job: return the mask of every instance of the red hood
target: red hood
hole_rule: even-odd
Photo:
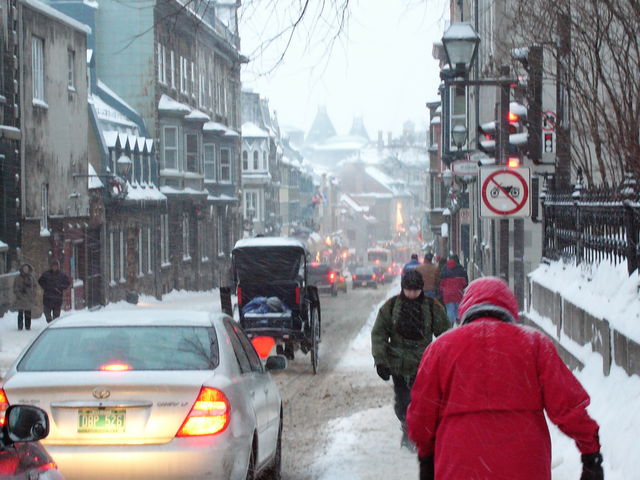
[[[495,277],[482,277],[471,282],[465,291],[459,307],[459,318],[462,318],[465,312],[470,308],[476,305],[485,304],[489,304],[497,306],[506,310],[512,315],[516,322],[518,319],[518,306],[517,301],[513,293],[507,284],[499,278]]]

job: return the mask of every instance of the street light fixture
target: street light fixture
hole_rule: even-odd
[[[447,61],[452,71],[458,76],[465,76],[469,70],[475,58],[480,41],[480,37],[471,23],[462,22],[451,24],[442,37],[442,41],[444,48]]]
[[[456,146],[458,150],[461,150],[467,139],[467,129],[465,125],[461,124],[456,124],[452,129],[451,134],[453,142]]]
[[[127,156],[123,154],[117,159],[116,166],[116,170],[118,175],[124,179],[127,179],[128,174],[131,169],[132,163],[131,159]]]

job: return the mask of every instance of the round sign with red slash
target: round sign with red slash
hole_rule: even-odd
[[[516,169],[500,167],[496,169],[483,169],[482,175],[481,197],[482,201],[481,210],[481,217],[503,217],[508,216],[521,217],[530,215],[529,189],[530,177],[530,172],[528,168],[520,168]]]

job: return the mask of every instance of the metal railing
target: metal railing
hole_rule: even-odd
[[[543,258],[551,260],[572,260],[579,264],[583,263],[592,264],[607,260],[615,264],[627,262],[629,275],[637,269],[640,261],[640,198],[635,178],[630,174],[626,174],[620,187],[596,187],[587,189],[583,187],[582,173],[578,171],[578,179],[573,190],[563,191],[549,190],[547,178],[540,197],[542,202],[544,214],[543,235]]]

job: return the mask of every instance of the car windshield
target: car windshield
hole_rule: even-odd
[[[170,326],[138,326],[112,327],[93,326],[85,327],[52,328],[44,331],[29,349],[18,365],[17,369],[24,372],[47,371],[82,371],[105,370],[110,365],[120,365],[122,369],[141,370],[204,370],[217,368],[219,361],[219,355],[217,339],[214,328],[208,327]]]

